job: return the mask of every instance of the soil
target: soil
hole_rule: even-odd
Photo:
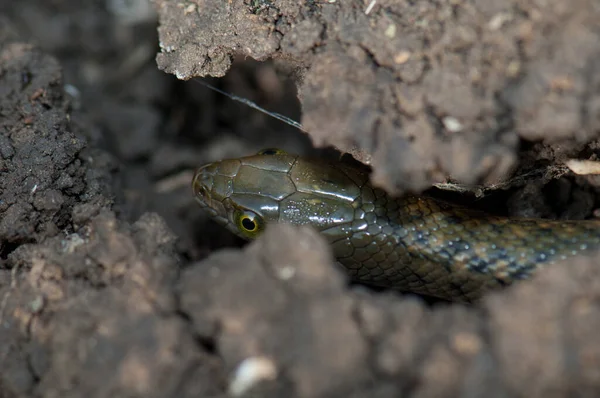
[[[564,164],[569,158],[597,161],[600,124],[600,10],[595,0],[561,1],[490,0],[424,1],[153,1],[0,0],[0,397],[211,397],[244,396],[280,397],[595,396],[600,395],[600,271],[597,256],[544,269],[533,279],[493,293],[471,306],[429,301],[419,297],[353,285],[333,263],[330,248],[312,229],[275,226],[248,246],[208,219],[193,201],[189,185],[194,168],[212,160],[245,155],[266,147],[279,147],[298,153],[333,157],[346,152],[373,168],[373,182],[396,194],[424,191],[499,214],[566,219],[594,218],[600,203],[598,176],[573,174]],[[195,77],[302,123],[304,132],[206,88]]]

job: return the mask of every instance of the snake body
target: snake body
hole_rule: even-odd
[[[314,226],[329,242],[337,260],[355,281],[455,301],[471,302],[480,298],[484,292],[527,278],[544,266],[600,248],[600,221],[563,221],[498,217],[424,196],[408,195],[396,198],[370,184],[368,172],[345,163],[309,159],[275,150],[264,150],[253,156],[219,161],[203,166],[196,171],[192,184],[195,197],[216,221],[243,238],[254,240],[269,223],[285,223]]]

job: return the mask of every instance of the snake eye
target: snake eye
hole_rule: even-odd
[[[261,217],[255,213],[251,211],[240,211],[235,212],[234,221],[240,233],[245,237],[249,239],[255,238],[263,229],[264,225],[263,221]]]
[[[287,153],[283,150],[278,148],[267,148],[258,152],[258,155],[282,155]]]

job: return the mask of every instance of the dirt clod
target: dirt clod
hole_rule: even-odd
[[[448,175],[467,183],[489,182],[506,177],[515,165],[518,139],[537,140],[578,149],[597,137],[600,130],[597,105],[600,92],[595,78],[600,51],[596,22],[600,16],[594,0],[584,0],[571,7],[558,0],[540,6],[534,2],[491,1],[427,2],[307,2],[299,5],[292,1],[223,3],[216,1],[190,3],[191,12],[170,0],[156,0],[159,7],[161,52],[158,56],[158,67],[183,79],[204,75],[222,76],[231,64],[223,61],[238,53],[260,60],[268,58],[291,60],[301,66],[303,78],[298,83],[303,112],[302,123],[317,146],[330,144],[373,165],[375,182],[389,190],[420,190]]]
[[[3,116],[0,120],[2,166],[0,170],[0,207],[2,214],[0,221],[0,241],[4,245],[35,241],[67,227],[74,206],[94,202],[98,205],[109,204],[111,187],[94,183],[108,171],[102,170],[97,176],[87,171],[94,167],[91,163],[94,155],[90,153],[84,158],[85,141],[72,131],[78,128],[70,123],[68,115],[68,103],[61,88],[62,77],[60,67],[56,59],[27,44],[16,41],[10,41],[0,46],[0,112]]]

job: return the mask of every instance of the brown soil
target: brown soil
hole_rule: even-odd
[[[374,182],[393,192],[419,191],[438,183],[435,193],[501,214],[578,219],[591,217],[600,204],[597,176],[575,176],[562,164],[567,158],[597,159],[600,131],[600,11],[595,0],[565,1],[486,0],[456,1],[188,1],[154,0],[157,14],[142,1],[0,1],[0,397],[205,397],[250,396],[276,397],[598,396],[600,392],[600,270],[597,259],[583,259],[547,269],[534,279],[493,294],[474,306],[427,302],[418,297],[352,286],[332,262],[330,250],[312,230],[279,226],[248,246],[208,220],[192,200],[189,184],[193,168],[219,158],[241,156],[272,145],[303,154],[336,155],[323,147],[331,145],[372,166]],[[180,81],[210,75],[209,83],[302,122],[306,134],[191,81]],[[242,369],[255,377],[246,389]]]

